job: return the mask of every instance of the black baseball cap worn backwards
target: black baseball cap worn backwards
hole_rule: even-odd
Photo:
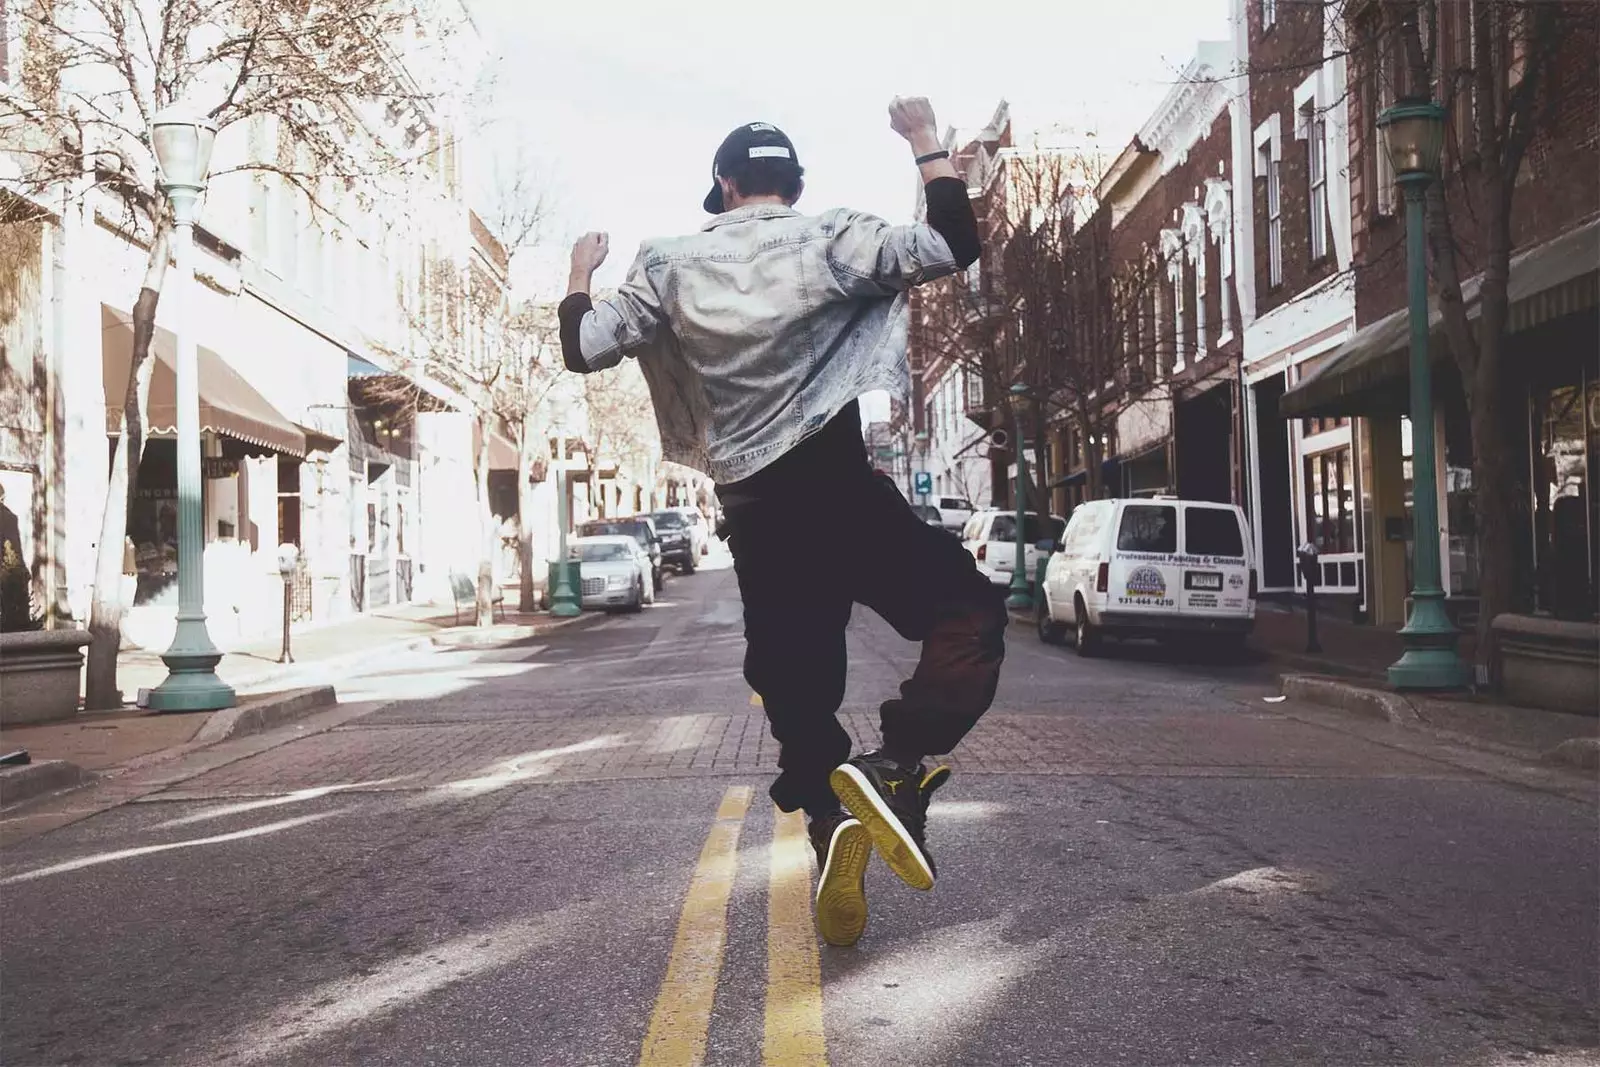
[[[738,127],[727,136],[717,151],[714,161],[712,186],[703,203],[704,210],[713,215],[724,212],[723,194],[717,178],[734,173],[750,160],[767,159],[787,160],[795,166],[799,165],[794,147],[788,136],[771,123],[754,122]]]

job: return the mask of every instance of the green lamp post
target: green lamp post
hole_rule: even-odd
[[[554,418],[556,426],[558,445],[558,458],[555,465],[557,505],[558,539],[557,558],[555,562],[555,579],[550,598],[550,614],[557,617],[573,617],[582,613],[579,593],[572,580],[568,538],[569,519],[567,465],[566,411],[564,404],[557,407]]]
[[[1009,588],[1008,607],[1020,610],[1031,610],[1033,606],[1032,589],[1026,570],[1026,540],[1024,535],[1026,527],[1026,467],[1021,405],[1027,394],[1027,387],[1020,382],[1010,387],[1014,417],[1014,448],[1016,456],[1015,502],[1015,537],[1016,551],[1013,575]]]
[[[177,447],[179,605],[173,642],[162,658],[170,673],[148,696],[148,707],[158,711],[202,711],[233,707],[236,693],[214,673],[222,655],[209,636],[204,608],[203,569],[204,534],[197,351],[186,308],[193,285],[193,231],[206,182],[217,127],[209,120],[170,107],[154,116],[149,135],[158,170],[157,185],[171,206],[173,219],[172,252],[175,270],[165,300],[175,341],[175,392]]]
[[[1401,690],[1439,690],[1466,686],[1469,672],[1456,653],[1459,634],[1445,610],[1440,568],[1437,480],[1425,252],[1425,197],[1429,184],[1436,178],[1444,136],[1445,111],[1429,99],[1405,99],[1382,113],[1378,120],[1385,146],[1405,199],[1410,341],[1410,416],[1413,428],[1414,583],[1410,615],[1401,635],[1405,652],[1388,670],[1389,683]]]

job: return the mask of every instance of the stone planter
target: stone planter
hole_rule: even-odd
[[[79,629],[0,633],[0,724],[9,726],[67,718],[77,714],[84,649],[90,642],[89,632]]]
[[[1513,703],[1554,710],[1591,715],[1600,714],[1600,624],[1562,621],[1545,617],[1505,614],[1497,616],[1492,622],[1495,672],[1502,694]]]

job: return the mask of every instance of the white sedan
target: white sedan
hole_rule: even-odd
[[[581,604],[584,609],[641,611],[647,605],[655,603],[651,559],[635,539],[618,534],[575,538],[569,541],[569,555],[580,564]]]

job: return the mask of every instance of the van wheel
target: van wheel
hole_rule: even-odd
[[[1036,602],[1036,625],[1039,638],[1043,643],[1054,645],[1064,644],[1067,627],[1052,618],[1046,599],[1041,592]]]
[[[1098,628],[1093,626],[1082,598],[1078,597],[1075,601],[1075,650],[1080,657],[1090,658],[1097,655],[1101,647],[1101,636]]]

